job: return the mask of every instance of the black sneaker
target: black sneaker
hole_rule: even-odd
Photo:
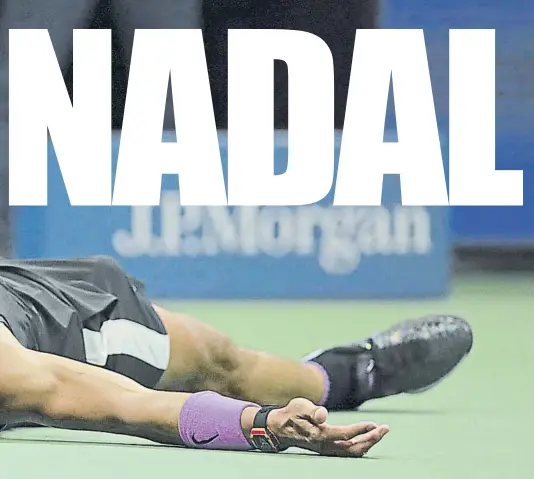
[[[404,393],[418,393],[433,387],[452,371],[470,351],[473,343],[473,333],[468,323],[459,317],[443,315],[434,315],[418,319],[401,322],[386,331],[374,335],[362,342],[315,352],[303,359],[307,361],[313,361],[324,368],[330,379],[330,392],[325,406],[331,410],[348,410],[358,408],[364,401]]]

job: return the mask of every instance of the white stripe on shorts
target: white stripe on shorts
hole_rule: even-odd
[[[140,360],[160,370],[166,370],[170,357],[170,342],[168,336],[157,332],[135,322],[125,319],[116,319],[103,322],[100,332],[83,329],[83,335],[86,353],[86,361],[90,364],[98,366],[105,366],[109,356],[116,355],[127,355]]]

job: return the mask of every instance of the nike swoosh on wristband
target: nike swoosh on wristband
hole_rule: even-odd
[[[204,440],[198,440],[196,439],[194,433],[192,437],[192,442],[196,445],[206,445],[212,442],[219,437],[219,434],[218,433],[214,435],[214,436]]]

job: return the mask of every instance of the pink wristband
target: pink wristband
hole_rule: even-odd
[[[253,448],[243,433],[241,426],[241,416],[244,409],[248,407],[260,407],[256,404],[240,401],[225,397],[213,392],[206,391],[194,394],[186,400],[181,410],[179,420],[179,427],[180,437],[187,446],[197,448],[227,450],[252,450]]]

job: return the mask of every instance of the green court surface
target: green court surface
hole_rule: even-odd
[[[392,432],[364,459],[340,459],[288,453],[277,455],[200,451],[154,445],[134,438],[51,430],[30,430],[5,433],[0,440],[0,470],[2,477],[13,479],[147,479],[199,477],[273,479],[357,478],[434,479],[448,478],[477,479],[534,477],[533,431],[534,427],[534,347],[534,278],[514,276],[455,280],[451,298],[443,301],[394,302],[326,302],[270,303],[266,302],[226,303],[161,303],[194,315],[229,333],[240,344],[296,359],[314,349],[360,338],[399,320],[432,312],[445,312],[464,316],[471,322],[475,335],[475,344],[471,355],[454,373],[435,389],[417,396],[400,396],[366,404],[361,411],[331,415],[332,422],[372,420],[389,424]]]

